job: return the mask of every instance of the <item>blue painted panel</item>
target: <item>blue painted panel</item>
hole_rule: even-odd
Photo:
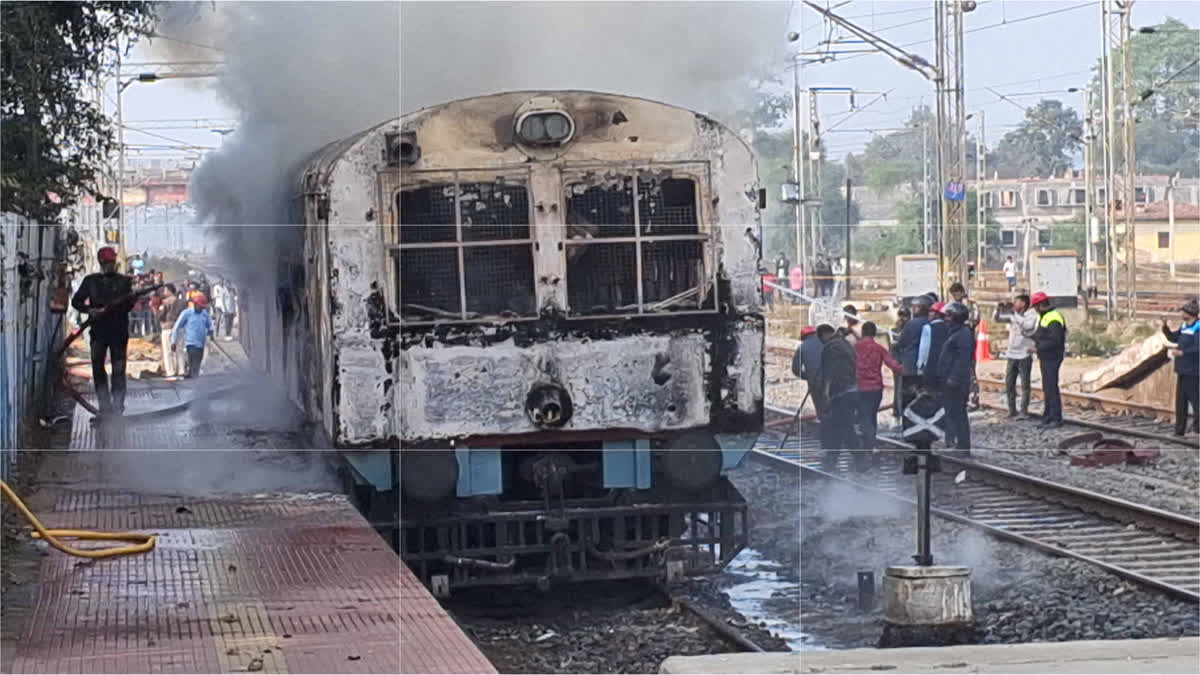
[[[497,449],[457,449],[455,452],[459,467],[459,476],[457,486],[457,496],[464,497],[502,494],[502,476],[501,451]]]
[[[394,489],[390,455],[392,451],[355,451],[345,450],[340,451],[344,459],[358,475],[362,479],[369,483],[380,491],[388,491]]]
[[[749,450],[723,450],[723,458],[722,473],[740,466],[744,463],[745,458],[748,454]]]
[[[604,488],[624,488],[635,487],[639,489],[649,489],[651,485],[651,464],[648,440],[640,439],[639,440],[604,442],[603,474]]]

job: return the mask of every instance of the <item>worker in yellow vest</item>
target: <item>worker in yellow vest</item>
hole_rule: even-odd
[[[1058,310],[1052,307],[1046,293],[1038,291],[1032,296],[1031,303],[1039,314],[1040,318],[1034,334],[1034,340],[1038,357],[1044,395],[1044,410],[1040,427],[1055,428],[1062,426],[1062,406],[1059,385],[1059,371],[1065,355],[1066,326],[1064,317]]]

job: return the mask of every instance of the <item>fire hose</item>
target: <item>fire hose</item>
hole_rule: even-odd
[[[43,539],[53,547],[65,553],[78,557],[97,559],[148,552],[156,547],[156,535],[122,532],[111,532],[65,529],[47,529],[43,525],[8,485],[4,481],[0,481],[0,491],[18,510],[33,527],[35,531],[30,536]],[[79,540],[95,540],[135,542],[135,545],[100,549],[77,549],[59,540],[59,536]]]
[[[129,303],[140,296],[154,292],[169,284],[165,283],[139,289],[118,298],[95,311],[88,313],[88,318],[66,337],[64,341],[55,352],[51,360],[52,363],[59,362],[69,347],[86,329],[115,308]],[[100,411],[93,405],[79,392],[72,385],[64,368],[61,384],[65,391],[78,403],[95,416],[100,416]]]
[[[154,292],[163,287],[173,284],[183,284],[180,280],[146,287],[120,297],[94,312],[89,312],[88,318],[70,334],[66,338],[53,355],[53,362],[59,361],[70,345],[92,324],[115,308],[129,303],[140,296]],[[60,384],[70,396],[93,415],[99,417],[100,411],[72,385],[64,369]],[[127,422],[173,414],[187,409],[195,400],[160,410],[152,411],[122,417]],[[221,354],[238,368],[244,371],[245,367],[240,364],[215,342],[211,343]],[[213,397],[237,390],[238,386],[219,389],[206,396]]]

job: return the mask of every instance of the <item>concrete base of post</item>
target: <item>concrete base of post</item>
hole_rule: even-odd
[[[958,566],[895,566],[887,568],[882,583],[885,629],[880,646],[928,646],[973,642],[974,620],[971,599],[970,568]]]

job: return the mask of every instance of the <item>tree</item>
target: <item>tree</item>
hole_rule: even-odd
[[[1196,111],[1200,108],[1200,64],[1195,63],[1200,31],[1172,17],[1162,23],[1133,35],[1131,40],[1133,72],[1137,96],[1135,149],[1137,170],[1144,173],[1172,174],[1177,171],[1186,177],[1197,177],[1200,173],[1200,131],[1197,127]],[[1091,84],[1093,111],[1096,120],[1102,119],[1101,68],[1098,58]],[[1113,49],[1111,57],[1118,66],[1123,62],[1122,49]],[[1119,149],[1124,143],[1119,133],[1114,139]]]
[[[1048,176],[1059,173],[1072,166],[1071,156],[1081,147],[1083,130],[1081,121],[1075,110],[1063,106],[1062,101],[1045,99],[1035,106],[1026,110],[1025,119],[1018,128],[1008,133],[1001,139],[996,151],[989,159],[989,164],[1004,177]]]
[[[109,54],[115,54],[117,40],[148,32],[155,21],[153,2],[5,2],[0,5],[0,24],[4,37],[0,44],[0,80],[4,94],[0,103],[0,147],[4,148],[0,173],[0,197],[4,210],[41,223],[50,223],[86,193],[100,197],[95,188],[96,170],[115,146],[113,127],[96,105],[90,88]]]

